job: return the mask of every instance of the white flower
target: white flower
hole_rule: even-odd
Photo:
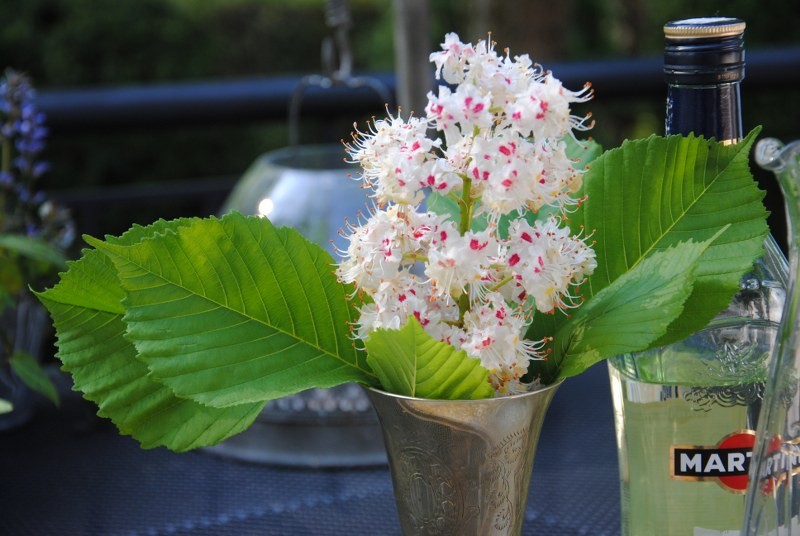
[[[493,221],[510,212],[523,209],[535,199],[536,188],[542,172],[542,167],[535,145],[516,134],[505,132],[491,138],[477,138],[472,148],[472,157],[468,175],[472,177],[481,195],[482,209],[490,214]]]
[[[349,244],[337,269],[338,278],[370,296],[355,326],[356,337],[366,340],[374,329],[398,329],[414,316],[429,335],[481,360],[498,395],[525,389],[519,379],[526,373],[530,360],[542,357],[545,342],[525,340],[524,334],[536,311],[551,312],[581,305],[574,288],[596,268],[594,252],[581,236],[572,236],[556,216],[528,223],[545,206],[562,215],[583,200],[574,195],[580,190],[582,174],[568,157],[563,138],[588,127],[585,119],[571,114],[570,105],[591,98],[588,87],[578,92],[566,91],[558,80],[534,64],[528,56],[498,56],[491,41],[480,41],[475,45],[462,43],[456,34],[447,34],[441,50],[430,55],[438,77],[453,85],[428,94],[425,118],[389,117],[373,121],[367,132],[356,132],[347,148],[351,161],[361,165],[363,185],[371,190],[377,207],[357,225],[348,224]],[[438,194],[442,214],[423,211],[424,203],[430,193]],[[443,138],[428,138],[432,126]],[[475,216],[485,218],[477,228]]]
[[[446,158],[439,158],[427,162],[421,167],[419,175],[421,188],[428,188],[432,191],[441,195],[445,195],[451,192],[460,190],[463,182]]]
[[[357,337],[363,340],[368,339],[370,332],[376,329],[400,329],[411,316],[415,317],[423,328],[433,337],[437,339],[446,338],[450,333],[447,322],[455,322],[458,318],[458,305],[433,299],[430,294],[431,287],[420,282],[417,276],[406,271],[401,271],[393,278],[382,282],[372,295],[373,302],[365,305],[361,308],[356,333]]]
[[[487,94],[471,83],[463,83],[457,87],[455,92],[444,86],[440,87],[438,97],[429,92],[426,112],[429,120],[434,123],[437,130],[445,132],[445,139],[448,145],[455,143],[462,137],[471,137],[474,132],[489,129],[495,123],[495,115],[490,111],[491,103],[491,95]]]
[[[489,370],[491,376],[490,380],[498,393],[505,394],[511,391],[519,390],[519,380],[526,372],[531,359],[538,359],[542,357],[539,352],[543,344],[524,340],[523,336],[528,324],[520,310],[512,310],[499,293],[488,293],[485,297],[485,301],[467,313],[464,318],[466,339],[460,346],[470,356],[480,359],[483,366]]]
[[[475,141],[474,137],[458,136],[455,142],[448,141],[444,156],[449,166],[457,173],[463,175],[467,175],[467,170],[472,158],[472,150]]]
[[[547,74],[541,80],[531,84],[520,94],[515,102],[509,105],[509,115],[511,123],[523,136],[533,136],[539,140],[547,138],[560,139],[569,133],[573,128],[584,129],[584,118],[578,118],[570,115],[570,103],[583,102],[591,98],[591,91],[587,85],[582,91],[574,92],[566,90],[558,79],[554,78],[551,74]]]
[[[561,140],[549,143],[544,143],[539,146],[539,155],[542,173],[539,179],[534,186],[534,197],[529,207],[536,212],[542,207],[548,205],[565,209],[576,204],[581,200],[571,196],[579,191],[582,184],[582,172],[575,167],[575,163],[566,155],[566,143]]]
[[[537,221],[532,226],[522,219],[512,222],[510,226],[506,262],[511,273],[515,284],[521,291],[515,295],[520,302],[529,296],[533,298],[537,309],[541,312],[551,312],[557,308],[562,310],[575,305],[578,299],[570,294],[570,287],[581,283],[596,267],[595,253],[582,239],[569,235],[569,228],[560,228],[554,217],[543,222]]]
[[[449,228],[442,225],[442,238],[432,242],[428,251],[428,260],[425,272],[434,288],[434,295],[459,297],[469,285],[474,292],[480,292],[480,287],[491,283],[491,265],[496,262],[500,256],[500,248],[496,239],[489,230],[475,233],[467,232],[464,236],[459,235],[454,225]]]
[[[517,94],[525,89],[539,73],[532,69],[531,62],[527,55],[512,59],[507,55],[501,58],[497,56],[491,42],[481,41],[476,47],[476,54],[469,61],[469,69],[465,78],[470,83],[480,88],[486,94],[491,96],[491,109],[503,109],[517,98]]]
[[[538,80],[541,76],[541,66],[535,66],[528,55],[515,56],[512,61],[507,55],[499,69],[504,83],[502,86],[493,88],[493,94],[500,96],[509,96],[502,102],[497,102],[497,106],[504,106],[516,99],[518,95],[525,92],[530,84]]]
[[[384,211],[375,210],[362,226],[350,226],[349,244],[346,251],[340,253],[344,259],[339,265],[337,272],[339,279],[346,283],[354,283],[358,288],[371,292],[376,291],[383,280],[394,278],[399,271],[408,246],[406,239],[409,235],[407,220],[399,207],[395,205]]]
[[[459,35],[453,33],[449,33],[445,35],[445,41],[441,44],[442,52],[435,52],[430,55],[430,61],[436,65],[436,75],[437,79],[441,77],[447,82],[451,84],[458,84],[462,82],[464,74],[463,71],[467,60],[475,54],[472,45],[466,45],[460,41]]]
[[[434,95],[431,91],[427,94],[428,102],[426,106],[426,113],[428,118],[435,126],[438,131],[444,132],[447,145],[457,144],[462,138],[458,123],[458,116],[456,100],[451,90],[446,86],[440,86],[438,96]]]
[[[413,117],[406,121],[398,116],[387,119],[374,121],[368,134],[357,131],[353,138],[353,143],[346,146],[352,162],[360,165],[362,169],[362,179],[366,186],[374,189],[376,201],[381,204],[389,202],[415,205],[422,201],[424,195],[420,192],[422,181],[423,165],[432,158],[431,151],[439,143],[427,137],[428,120]]]

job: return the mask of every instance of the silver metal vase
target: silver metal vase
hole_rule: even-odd
[[[366,390],[381,423],[389,462],[402,533],[407,536],[457,535],[493,536],[521,534],[534,457],[541,427],[548,407],[557,389],[557,384],[541,390],[508,397],[470,401],[431,400],[400,396],[373,389]]]

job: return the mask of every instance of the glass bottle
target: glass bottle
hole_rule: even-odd
[[[735,18],[713,17],[669,22],[665,26],[664,76],[667,83],[665,135],[691,133],[731,144],[738,143],[743,137],[741,105],[741,82],[745,77],[744,21]],[[771,234],[765,240],[765,256],[754,266],[754,272],[743,279],[743,292],[730,304],[737,314],[779,322],[788,282],[788,262]],[[759,291],[760,297],[752,294],[753,290]]]
[[[765,255],[742,280],[741,288],[728,307],[703,330],[683,341],[646,352],[619,356],[608,361],[619,452],[623,535],[705,536],[738,535],[742,522],[750,452],[754,442],[756,420],[762,399],[767,361],[772,352],[785,294],[788,265],[772,237],[765,243]],[[666,134],[693,134],[736,144],[742,137],[739,84],[744,75],[743,21],[727,18],[705,18],[671,22],[665,25],[664,73],[668,86],[666,118]]]
[[[665,134],[694,134],[715,138],[726,143],[736,143],[743,137],[740,98],[740,85],[745,73],[745,57],[743,37],[745,23],[737,19],[713,18],[669,22],[665,26],[664,74],[667,86]]]

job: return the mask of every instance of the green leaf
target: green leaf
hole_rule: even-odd
[[[169,388],[153,380],[145,364],[137,359],[134,346],[123,337],[126,327],[122,320],[124,310],[120,302],[125,296],[110,258],[95,250],[87,250],[79,261],[69,263],[69,268],[55,287],[37,295],[50,312],[56,327],[58,352],[57,356],[63,363],[63,368],[73,376],[75,389],[84,392],[85,397],[98,405],[100,415],[111,419],[122,433],[131,435],[146,448],[164,445],[173,450],[181,451],[217,443],[246,429],[263,409],[264,404],[242,405],[227,409],[210,408],[175,396]],[[139,228],[114,241],[132,243],[146,235],[163,232],[168,226],[163,222],[148,228]],[[176,227],[187,222],[177,221],[169,225]]]
[[[569,159],[574,162],[575,169],[585,169],[590,163],[603,154],[603,147],[594,140],[578,140],[569,135],[562,139],[566,144],[566,154]]]
[[[685,240],[704,241],[728,226],[727,230],[709,247],[698,262],[694,287],[681,315],[669,327],[663,337],[650,346],[657,346],[680,340],[704,327],[720,311],[726,307],[739,286],[740,278],[763,252],[763,243],[768,231],[763,196],[749,170],[749,151],[759,130],[754,130],[741,144],[727,145],[691,136],[654,137],[625,143],[619,148],[607,152],[593,162],[584,178],[584,193],[590,198],[570,216],[569,224],[574,232],[592,233],[599,266],[581,289],[588,303],[601,291],[655,252],[665,250]],[[569,319],[557,314],[543,322],[534,321],[526,337],[536,340],[558,331]]]
[[[0,398],[0,415],[13,411],[13,405],[8,401],[4,399]]]
[[[763,253],[763,245],[768,232],[766,221],[767,212],[762,202],[764,194],[758,187],[749,170],[750,149],[760,129],[755,129],[741,144],[729,145],[692,137],[655,138],[636,144],[623,160],[616,154],[606,163],[604,177],[618,173],[614,168],[619,164],[623,174],[632,179],[623,195],[622,220],[616,228],[604,227],[603,245],[597,252],[599,258],[609,259],[602,269],[591,277],[590,284],[595,291],[620,274],[613,269],[625,258],[627,269],[639,262],[652,251],[663,250],[690,236],[699,242],[730,226],[710,247],[699,261],[693,293],[685,305],[684,314],[673,323],[658,345],[677,341],[704,327],[727,305],[739,287],[740,279]],[[602,224],[603,219],[595,213],[584,221],[585,229],[597,229],[599,245],[601,230],[596,224]],[[605,199],[609,192],[606,186],[600,194]]]
[[[126,231],[118,237],[111,235],[107,235],[104,237],[107,242],[120,245],[132,245],[140,242],[143,240],[152,238],[175,232],[178,228],[198,223],[202,219],[195,217],[179,218],[171,220],[160,219],[148,225],[144,226],[138,224],[134,224]],[[92,239],[88,236],[84,236],[85,239]]]
[[[217,408],[265,401],[315,387],[330,387],[347,382],[374,384],[376,379],[365,362],[365,354],[352,343],[349,326],[357,315],[356,304],[347,299],[352,289],[337,282],[330,255],[292,229],[274,227],[267,219],[232,213],[224,217],[199,220],[168,233],[130,245],[94,240],[89,241],[112,259],[126,295],[124,301],[127,336],[156,379],[169,387],[178,396]]]
[[[4,249],[15,253],[33,260],[42,261],[61,269],[66,267],[66,257],[59,249],[40,239],[16,234],[10,234],[0,233],[0,252]]]
[[[608,356],[641,350],[651,344],[666,332],[671,322],[683,312],[685,302],[692,292],[693,275],[701,256],[713,242],[713,238],[705,243],[681,243],[668,249],[655,252],[594,296],[592,300],[577,309],[568,323],[556,334],[553,355],[549,358],[561,363],[559,378],[577,375]]]
[[[413,315],[402,329],[397,330],[389,329],[379,329],[372,332],[367,340],[368,362],[379,378],[383,389],[394,394],[432,399],[476,399],[492,397],[493,390],[488,380],[489,372],[480,364],[480,360],[468,357],[464,351],[457,351],[450,345],[433,339],[422,328]]]
[[[33,356],[23,352],[15,352],[9,360],[10,367],[17,375],[23,383],[36,392],[46,397],[58,406],[60,401],[57,391],[53,383]]]

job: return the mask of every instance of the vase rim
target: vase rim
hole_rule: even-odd
[[[442,404],[463,403],[472,404],[500,402],[510,400],[514,400],[543,394],[555,390],[566,380],[563,378],[543,387],[535,390],[498,397],[479,399],[433,399],[416,397],[392,393],[378,388],[365,385],[361,386],[366,390],[391,398],[420,402],[436,404]]]

